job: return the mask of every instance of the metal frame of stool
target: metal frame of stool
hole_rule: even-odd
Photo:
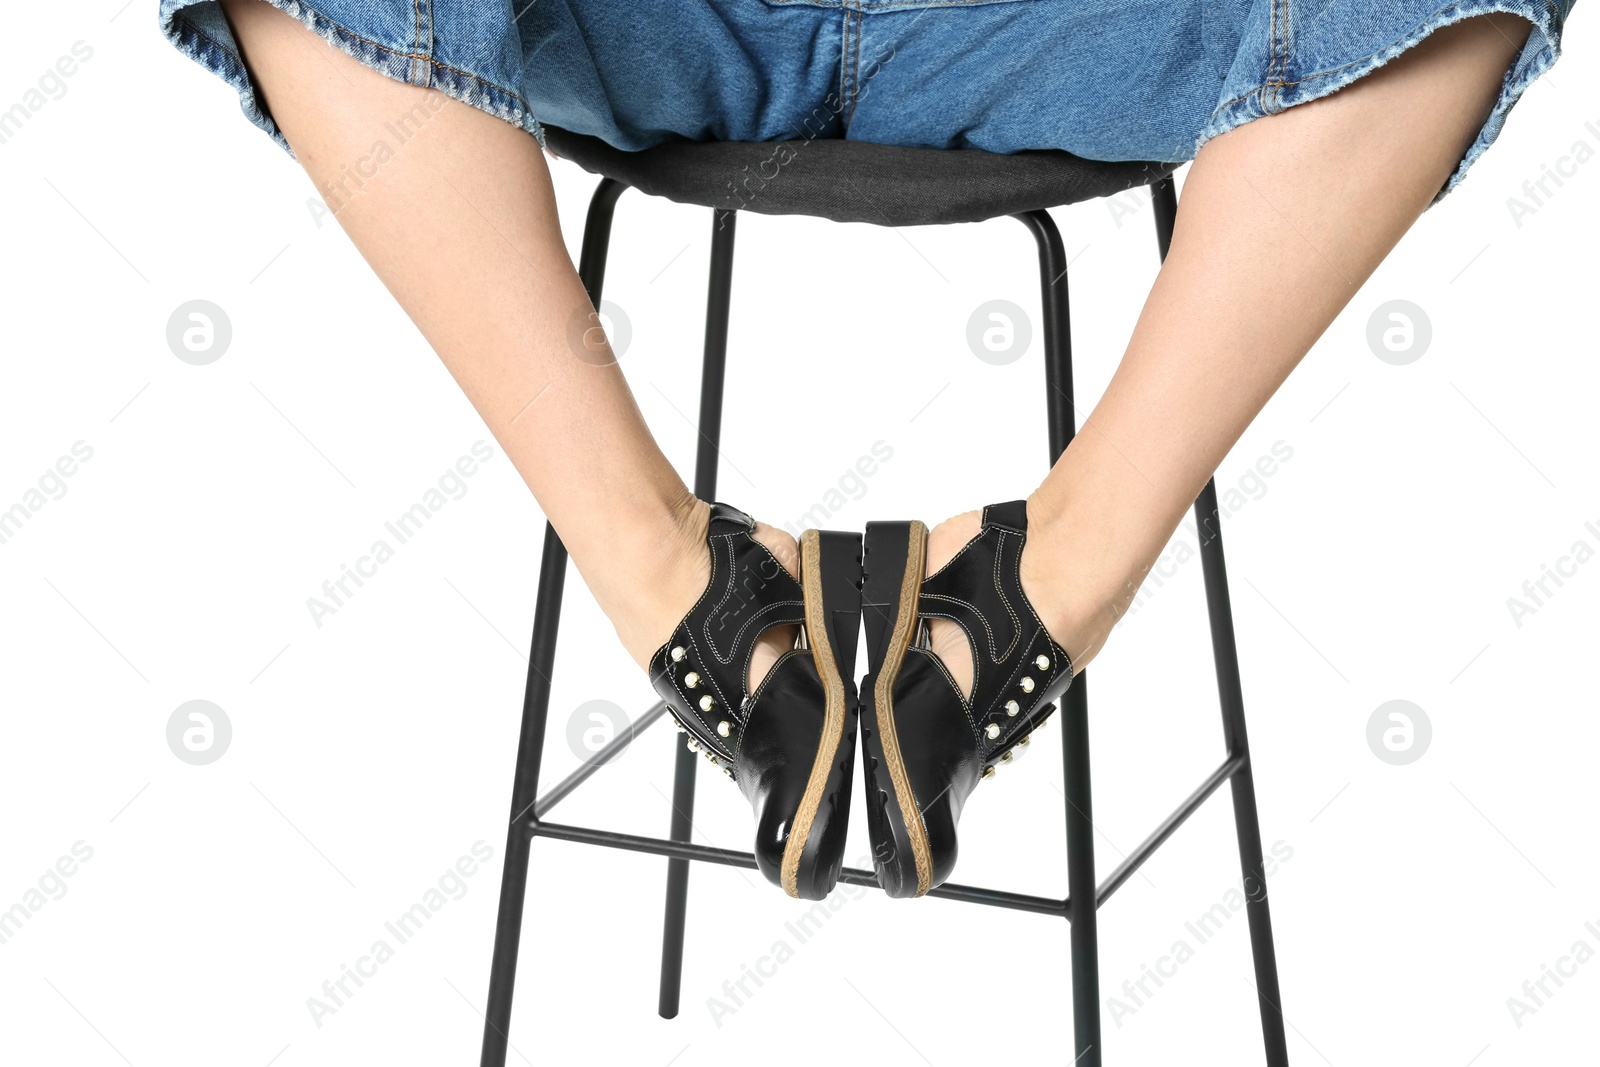
[[[1101,1065],[1097,910],[1223,783],[1230,781],[1267,1065],[1286,1067],[1288,1060],[1240,678],[1213,479],[1194,503],[1198,525],[1206,534],[1200,548],[1227,758],[1097,886],[1095,881],[1086,672],[1076,678],[1057,711],[1062,727],[1069,896],[1059,899],[946,883],[928,895],[1060,917],[1070,920],[1075,1066]],[[669,857],[658,1014],[673,1019],[679,1010],[689,860],[755,869],[754,855],[690,842],[697,758],[678,745],[669,837],[662,839],[550,822],[546,814],[667,711],[660,701],[554,788],[539,797],[538,781],[567,561],[565,547],[546,525],[490,979],[480,1067],[504,1067],[532,838],[543,837]],[[1060,234],[1047,210],[1016,214],[1037,240],[1040,267],[1050,459],[1052,466],[1076,433],[1066,258]],[[715,499],[730,302],[736,211],[714,210],[694,492],[701,500]],[[594,306],[599,307],[615,205],[627,185],[604,177],[590,201],[578,272]],[[1178,205],[1172,177],[1151,183],[1159,252],[1164,261],[1170,245]],[[876,887],[873,871],[846,867],[841,882]]]

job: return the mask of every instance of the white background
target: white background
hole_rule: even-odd
[[[43,902],[0,947],[0,1061],[83,1065],[476,1063],[541,536],[541,514],[499,449],[451,503],[319,629],[306,605],[487,431],[335,224],[315,225],[303,172],[240,117],[233,93],[160,39],[149,4],[17,8],[0,102],[9,108],[79,39],[94,54],[1,150],[6,255],[0,509],[18,503],[79,440],[94,454],[0,549],[4,740],[0,753],[0,908]],[[1293,852],[1271,879],[1283,998],[1295,1063],[1593,1063],[1600,962],[1586,963],[1518,1026],[1506,1002],[1581,941],[1600,952],[1600,866],[1593,849],[1598,561],[1586,565],[1518,627],[1506,602],[1581,539],[1600,549],[1594,265],[1600,161],[1587,162],[1518,226],[1506,203],[1580,141],[1600,150],[1596,43],[1580,13],[1565,60],[1521,102],[1499,142],[1365,286],[1221,467],[1218,485],[1235,486],[1280,440],[1293,453],[1224,526],[1265,842]],[[665,860],[538,840],[513,1027],[514,1062],[757,1063],[1062,1063],[1069,1033],[1068,925],[1044,917],[848,890],[818,935],[801,945],[786,926],[805,910],[749,872],[695,867],[681,1017],[654,1015]],[[880,439],[894,455],[829,522],[852,529],[875,517],[929,519],[1031,491],[1046,459],[1039,351],[1001,368],[976,360],[964,337],[973,309],[1001,297],[1038,314],[1033,245],[1014,222],[905,232],[749,215],[740,220],[721,495],[779,525],[800,518]],[[1130,1014],[1105,1001],[1107,1063],[1260,1062],[1259,1032],[1243,915],[1201,946],[1186,927],[1237,884],[1228,799],[1219,793],[1100,913],[1104,998],[1186,939],[1195,955]],[[1105,873],[1222,758],[1198,563],[1188,563],[1125,624],[1090,673],[1099,861]],[[663,447],[687,470],[692,460],[709,213],[629,194],[621,203],[606,290],[634,327],[623,363]],[[1146,196],[1056,211],[1072,261],[1080,394],[1091,401],[1107,381],[1157,267]],[[964,821],[959,882],[1064,893],[1058,730],[1046,730],[1026,760],[977,792]],[[550,784],[578,763],[566,727],[589,698],[642,711],[652,697],[575,576],[570,582],[544,762]],[[664,834],[674,735],[659,726],[558,810],[562,821]],[[307,1005],[481,839],[494,857],[320,1026]],[[1392,298],[1417,303],[1432,322],[1431,347],[1407,367],[1380,362],[1365,341],[1369,316]],[[165,341],[172,310],[198,297],[225,309],[234,338],[211,366],[181,363]],[[167,748],[168,717],[193,698],[225,708],[233,741],[217,763],[188,766]],[[1392,767],[1367,747],[1367,719],[1392,698],[1421,705],[1434,733],[1421,760]],[[745,849],[749,814],[734,788],[702,775],[695,840]],[[720,1020],[707,1004],[783,940],[794,957]],[[566,162],[554,166],[565,230],[575,251],[591,179]],[[45,873],[80,840],[93,856],[57,883]],[[867,853],[858,816],[849,858]]]

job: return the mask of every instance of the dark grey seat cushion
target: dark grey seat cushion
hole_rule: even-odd
[[[840,221],[896,226],[972,222],[1101,197],[1150,183],[1173,172],[1177,163],[1088,161],[1062,151],[1033,151],[1004,155],[975,150],[944,150],[887,146],[855,141],[822,139],[781,142],[674,142],[640,152],[623,152],[597,139],[546,126],[548,148],[594,174],[614,178],[641,191],[686,204],[770,214],[798,214]]]

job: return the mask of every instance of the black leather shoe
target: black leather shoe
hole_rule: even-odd
[[[860,613],[861,534],[806,530],[800,541],[800,581],[751,535],[755,522],[740,510],[713,503],[708,538],[712,574],[705,592],[650,662],[651,683],[667,704],[688,746],[737,782],[754,808],[757,830],[754,852],[759,870],[792,897],[821,900],[834,888],[841,870],[852,779],[858,705],[853,678]],[[797,647],[783,653],[753,693],[747,689],[749,659],[759,635],[785,623],[801,625]]]
[[[997,767],[1009,761],[1054,710],[1053,702],[1069,687],[1074,673],[1067,653],[1052,640],[1021,588],[1019,561],[1026,534],[1026,501],[1017,501],[984,508],[982,530],[945,566],[925,580],[927,527],[918,521],[869,523],[866,529],[862,607],[866,618],[870,674],[863,680],[861,723],[870,836],[879,883],[890,897],[919,897],[948,878],[957,858],[957,824],[963,805],[979,781],[994,776]],[[970,700],[960,690],[926,640],[928,618],[948,619],[964,628],[973,652],[975,676]]]

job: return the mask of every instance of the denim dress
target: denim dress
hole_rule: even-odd
[[[392,78],[439,91],[519,126],[541,140],[547,124],[635,151],[678,139],[767,141],[845,138],[894,145],[1008,152],[1057,148],[1093,160],[1188,161],[1208,139],[1244,123],[1335,92],[1455,21],[1495,11],[1517,14],[1533,24],[1527,42],[1506,71],[1495,106],[1438,197],[1450,192],[1495,137],[1521,94],[1559,55],[1563,25],[1574,0],[1091,0],[573,0],[267,0],[358,61]],[[160,0],[159,26],[174,45],[237,88],[246,117],[290,149],[257,94],[220,5],[206,0]]]

